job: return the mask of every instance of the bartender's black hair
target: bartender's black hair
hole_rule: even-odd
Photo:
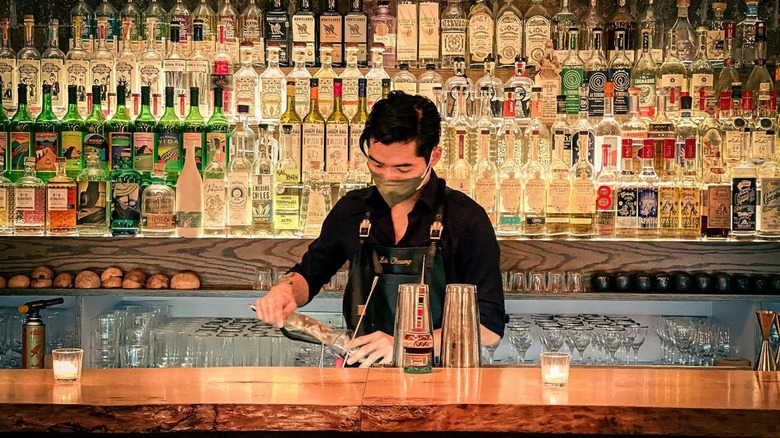
[[[415,139],[416,145],[416,155],[424,157],[426,164],[429,162],[433,148],[439,144],[441,118],[435,104],[425,97],[417,95],[410,95],[400,91],[393,91],[385,98],[375,103],[367,119],[364,130],[360,138],[360,149],[366,156],[368,146],[370,141],[377,141],[386,145],[398,142],[408,142]]]

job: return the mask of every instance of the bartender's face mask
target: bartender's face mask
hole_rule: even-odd
[[[421,176],[404,179],[400,179],[388,180],[383,176],[370,170],[371,175],[376,186],[380,194],[387,204],[391,208],[413,196],[413,194],[422,188],[431,169],[431,161],[429,158],[425,171]]]

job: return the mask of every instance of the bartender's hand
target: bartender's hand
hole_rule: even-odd
[[[394,337],[380,331],[377,331],[370,334],[358,337],[346,344],[347,348],[354,351],[349,356],[346,364],[351,365],[357,362],[361,362],[360,367],[365,368],[371,367],[373,363],[391,364],[393,359],[393,347]]]
[[[256,300],[255,305],[257,318],[278,328],[282,328],[284,319],[296,310],[298,306],[293,291],[293,284],[281,283],[272,287],[268,294]]]

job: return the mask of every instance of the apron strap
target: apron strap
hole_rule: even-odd
[[[440,184],[436,194],[435,217],[430,229],[428,250],[425,262],[426,268],[432,268],[435,256],[440,248],[441,237],[444,231],[443,220],[446,197],[448,193],[444,184]]]

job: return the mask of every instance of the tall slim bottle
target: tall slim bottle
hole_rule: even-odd
[[[522,55],[523,40],[522,36],[524,23],[522,14],[512,1],[507,0],[503,0],[503,4],[499,10],[495,21],[496,51],[496,63],[497,67],[513,67],[515,58]]]
[[[524,32],[525,37],[524,42],[524,53],[529,65],[536,65],[541,63],[545,55],[547,42],[552,36],[550,21],[551,17],[548,11],[542,4],[542,0],[532,0],[532,3],[525,15]]]
[[[290,65],[290,47],[291,41],[290,37],[291,27],[290,18],[286,10],[286,5],[284,0],[272,0],[268,11],[265,16],[265,35],[267,46],[269,50],[266,57],[270,61],[271,52],[270,47],[272,42],[278,47],[276,60],[277,58],[279,65],[286,67]]]
[[[334,105],[332,114],[327,119],[325,138],[325,172],[326,180],[332,183],[340,183],[343,179],[347,171],[350,156],[349,151],[349,120],[342,110],[342,80],[338,78],[334,79],[333,98]]]
[[[263,29],[263,12],[256,4],[256,0],[249,0],[241,14],[239,30],[240,30],[240,41],[247,41],[253,43],[252,58],[252,66],[257,67],[265,65],[265,41]]]
[[[351,43],[357,45],[357,62],[360,67],[366,67],[368,63],[368,26],[369,20],[368,16],[363,10],[363,0],[350,0],[350,9],[344,18],[344,39],[345,45]]]
[[[174,91],[173,87],[165,87],[165,112],[157,124],[156,130],[157,134],[157,142],[154,154],[154,162],[160,162],[165,163],[165,170],[170,181],[176,181],[178,175],[182,168],[180,159],[181,149],[181,122],[174,110]]]
[[[418,67],[423,67],[427,64],[439,61],[439,49],[440,13],[439,2],[435,0],[420,0],[417,6],[418,10]]]
[[[406,63],[413,67],[417,67],[418,41],[418,15],[417,2],[414,0],[397,0],[396,5],[397,29],[397,44],[396,63]]]
[[[447,0],[447,4],[443,9],[441,13],[441,69],[453,68],[455,58],[461,57],[465,59],[467,46],[467,30],[469,22],[466,12],[461,8],[461,0]]]
[[[118,159],[118,163],[110,175],[112,187],[111,200],[110,229],[113,236],[134,236],[139,233],[141,221],[141,192],[142,176],[137,170],[133,169],[132,149],[125,149]]]
[[[154,152],[157,147],[157,122],[151,112],[150,105],[150,87],[145,85],[141,87],[141,108],[138,116],[134,122],[135,131],[133,136],[134,162],[134,168],[144,175],[148,175],[151,173],[154,160]]]
[[[655,157],[655,142],[651,139],[647,139],[642,149],[641,162],[642,171],[637,178],[637,203],[638,227],[636,231],[637,237],[654,239],[658,237],[659,232],[658,228],[659,222],[659,179],[654,167]]]
[[[43,109],[36,119],[34,126],[35,133],[34,138],[34,151],[33,153],[36,158],[36,171],[40,177],[45,181],[52,177],[56,169],[55,165],[56,157],[60,156],[60,145],[59,138],[60,124],[52,109],[51,88],[50,84],[43,87]]]
[[[349,159],[355,163],[355,165],[361,167],[365,165],[366,158],[361,150],[360,143],[360,139],[364,130],[368,117],[368,113],[366,99],[366,80],[362,78],[358,80],[358,101],[357,110],[354,116],[350,119],[349,134]]]
[[[185,150],[184,165],[181,173],[178,178],[176,186],[176,232],[179,237],[203,237],[203,214],[204,210],[203,197],[203,182],[196,166],[194,158],[195,152],[195,144],[188,144]]]
[[[74,85],[68,85],[68,112],[63,116],[60,126],[60,142],[61,154],[66,160],[66,171],[69,177],[74,178],[82,169],[83,142],[85,129],[83,119],[79,112],[77,87]]]
[[[24,158],[24,173],[16,182],[13,192],[14,198],[14,229],[16,235],[42,235],[45,231],[45,212],[46,200],[45,185],[43,181],[36,176],[35,165],[35,158],[28,156]]]
[[[10,112],[15,110],[15,98],[14,94],[17,88],[16,65],[17,67],[16,52],[11,48],[10,33],[10,20],[4,17],[0,22],[0,82],[3,86],[0,90],[5,103],[5,110]]]
[[[337,10],[337,0],[328,0],[326,3],[326,9],[318,18],[318,30],[321,44],[319,45],[320,57],[320,63],[324,64],[322,57],[322,47],[327,44],[332,48],[330,62],[335,66],[340,67],[344,66],[344,31],[349,29],[345,29],[344,22],[344,16]]]
[[[319,112],[318,102],[319,92],[318,79],[312,78],[310,81],[310,89],[309,112],[303,120],[302,131],[302,144],[301,148],[302,164],[302,174],[305,175],[313,170],[310,166],[314,162],[322,164],[324,161],[325,126],[325,120]]]
[[[78,204],[77,229],[80,236],[105,236],[109,230],[109,201],[111,197],[111,189],[110,182],[107,172],[100,166],[98,155],[92,150],[87,150],[86,166],[77,177],[77,200]]]
[[[193,143],[195,150],[194,157],[198,171],[202,170],[203,154],[205,146],[205,122],[199,110],[199,103],[200,97],[198,88],[192,87],[190,90],[190,101],[191,103],[189,111],[182,125],[182,143],[186,151],[187,143]]]
[[[604,116],[604,85],[607,81],[608,66],[607,62],[602,53],[602,28],[597,28],[592,30],[593,39],[591,56],[585,61],[585,75],[588,86],[588,94],[589,116],[593,124],[598,123],[599,119]]]
[[[15,180],[23,174],[25,169],[25,161],[27,157],[31,157],[34,149],[34,121],[27,109],[27,85],[23,83],[18,84],[17,96],[18,100],[16,112],[10,121],[9,132],[9,148],[8,155],[11,159],[10,167],[11,173],[11,179]]]
[[[652,36],[650,29],[643,29],[641,32],[641,53],[632,68],[633,72],[631,79],[632,86],[636,87],[640,89],[638,110],[640,116],[647,119],[651,119],[655,116],[656,94],[656,85],[658,72],[656,62],[653,58],[650,44]]]
[[[230,125],[223,112],[223,98],[222,100],[223,90],[218,86],[214,88],[214,110],[207,123],[205,128],[206,136],[206,147],[207,151],[203,155],[203,157],[211,157],[211,150],[216,149],[220,149],[220,158],[223,167],[227,166],[230,160],[229,151],[230,140],[228,136]]]
[[[48,28],[48,35],[47,47],[41,55],[41,70],[42,84],[52,86],[52,108],[56,117],[61,117],[66,111],[65,84],[65,70],[64,65],[65,59],[65,55],[59,48],[59,20],[50,18]]]
[[[57,157],[56,162],[56,175],[49,180],[46,185],[46,234],[53,235],[73,235],[77,234],[76,220],[77,215],[76,204],[76,182],[71,178],[66,175],[66,157]]]
[[[227,210],[227,225],[230,235],[237,236],[249,236],[252,220],[252,186],[251,182],[252,168],[252,161],[247,154],[254,154],[256,137],[248,123],[248,107],[241,104],[238,108],[239,115],[235,130],[231,134],[231,145],[233,151],[226,177],[227,187],[227,196],[226,200]]]
[[[571,188],[570,215],[571,229],[571,236],[577,238],[592,238],[595,234],[596,205],[597,200],[596,183],[596,173],[595,168],[587,159],[588,154],[584,153],[587,148],[587,141],[581,147],[581,152],[578,160],[571,168],[570,172]],[[604,231],[604,222],[601,222],[602,232]]]
[[[291,137],[284,142],[289,148],[290,159],[298,165],[296,166],[298,177],[298,182],[300,182],[302,130],[302,120],[298,115],[296,111],[295,96],[295,81],[291,80],[286,83],[287,93],[287,102],[285,111],[279,119],[279,124],[289,126],[289,130],[283,130],[279,134],[286,133]]]
[[[632,238],[636,237],[639,226],[638,219],[638,184],[637,174],[634,170],[633,159],[634,161],[633,146],[633,142],[629,139],[624,139],[621,148],[621,159],[620,172],[617,176],[617,188],[615,198],[615,237],[620,238]],[[652,140],[645,139],[643,144],[652,144]]]
[[[125,94],[125,86],[121,85],[117,87],[117,110],[110,120],[106,122],[105,130],[108,141],[111,157],[111,169],[117,169],[120,164],[123,153],[127,152],[130,160],[129,168],[133,168],[132,158],[134,125],[128,114],[126,107]]]
[[[40,91],[41,89],[41,60],[40,53],[35,47],[33,34],[34,18],[32,15],[24,15],[25,37],[25,41],[24,45],[17,54],[17,83],[22,83],[27,84],[28,100],[28,110],[33,116],[37,116],[41,112],[42,102]]]
[[[750,240],[756,237],[758,221],[758,174],[756,166],[749,161],[749,142],[751,129],[746,127],[743,132],[742,138],[743,144],[740,150],[740,161],[731,170],[732,198],[731,206],[732,214],[730,238],[737,240]]]
[[[11,235],[14,231],[15,200],[14,187],[14,183],[8,178],[5,163],[5,155],[0,155],[0,235]]]
[[[494,52],[494,36],[495,28],[493,11],[486,4],[485,0],[478,0],[471,8],[469,12],[468,19],[469,20],[467,29],[468,33],[467,40],[469,49],[467,53],[468,58],[466,63],[471,67],[481,67],[488,56]]]
[[[297,12],[291,16],[291,30],[292,44],[301,43],[305,44],[304,59],[306,66],[312,67],[318,64],[317,56],[318,54],[317,48],[319,44],[319,37],[317,32],[316,19],[310,0],[299,0],[299,6]]]

